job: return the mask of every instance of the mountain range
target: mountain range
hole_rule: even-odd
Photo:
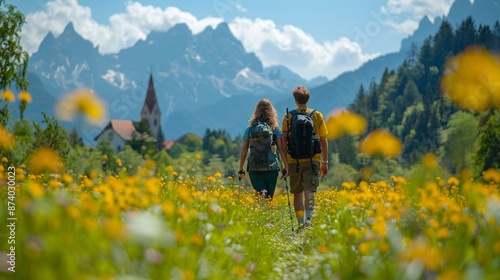
[[[219,24],[216,28],[209,27],[194,36],[186,24],[179,24],[164,32],[153,32],[133,46],[112,55],[101,55],[92,43],[82,38],[75,30],[72,23],[68,24],[62,34],[57,37],[48,32],[37,51],[30,57],[27,77],[34,102],[28,106],[25,117],[36,121],[41,119],[41,111],[52,115],[55,104],[63,95],[81,87],[90,88],[108,104],[108,118],[139,120],[140,112],[146,93],[150,74],[152,74],[162,116],[162,128],[166,139],[175,139],[186,133],[193,133],[203,136],[206,129],[224,129],[233,137],[242,133],[258,100],[266,97],[274,103],[279,115],[283,116],[285,109],[295,107],[290,91],[298,85],[304,85],[310,89],[312,95],[310,106],[326,114],[334,109],[348,106],[353,100],[361,85],[368,87],[371,81],[378,80],[385,69],[395,69],[405,59],[411,44],[419,45],[429,36],[436,32],[444,19],[456,26],[470,14],[477,24],[493,25],[499,18],[500,7],[498,2],[490,0],[475,0],[473,4],[466,0],[456,0],[447,17],[437,18],[432,22],[427,18],[422,19],[417,30],[410,36],[402,41],[400,51],[380,56],[364,64],[356,70],[347,72],[330,81],[325,77],[306,80],[283,66],[263,67],[262,62],[254,53],[246,52],[241,42],[234,37],[226,23]],[[86,144],[93,145],[93,139],[100,131],[101,127],[93,127],[81,121],[63,124],[69,129],[75,127]]]

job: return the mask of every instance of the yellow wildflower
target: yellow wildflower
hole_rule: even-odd
[[[104,221],[103,228],[104,232],[111,238],[116,239],[122,237],[123,233],[124,226],[122,222],[118,219],[114,218],[116,219],[108,219]]]
[[[343,182],[341,185],[342,187],[346,189],[350,189],[351,188],[351,184],[348,182]]]
[[[447,61],[441,83],[442,91],[455,103],[461,107],[479,112],[485,111],[491,106],[500,108],[500,64],[497,57],[496,57],[483,48],[477,47],[470,47],[465,51]]]
[[[203,237],[199,234],[193,234],[191,237],[191,242],[196,245],[202,245],[204,241]]]
[[[431,245],[425,240],[418,239],[407,245],[406,250],[403,250],[400,254],[400,258],[404,261],[409,262],[417,261],[421,263],[428,269],[433,270],[437,270],[442,263],[443,259],[443,255],[439,248]]]
[[[375,130],[366,137],[360,141],[358,148],[360,152],[365,154],[371,156],[378,154],[387,156],[392,157],[396,157],[401,152],[402,148],[402,144],[400,140],[396,137],[389,133],[382,130]]]
[[[364,255],[368,254],[370,250],[370,246],[368,242],[363,242],[358,245],[358,250],[360,254],[360,255]]]
[[[13,149],[15,144],[15,139],[13,135],[6,129],[2,126],[0,124],[0,150],[9,151]],[[3,157],[2,160],[3,162],[3,159],[7,160],[7,158]]]
[[[156,167],[156,162],[153,160],[149,159],[147,160],[145,165],[147,169],[152,170]]]
[[[187,280],[192,280],[196,279],[195,274],[193,271],[189,270],[188,270],[184,269],[186,270],[182,270],[182,279]]]
[[[359,229],[354,227],[350,227],[347,232],[348,235],[357,235],[359,233]]]
[[[90,231],[95,229],[96,227],[97,229],[97,224],[96,220],[88,217],[81,221],[83,225],[86,229]]]
[[[54,151],[51,149],[46,147],[42,147],[35,151],[30,157],[28,165],[30,169],[31,173],[37,174],[41,174],[46,172],[53,173],[61,173],[63,169],[64,165],[63,159]]]
[[[438,229],[437,233],[436,234],[438,239],[445,239],[449,237],[449,231],[448,229],[443,227],[443,228]]]
[[[80,218],[80,212],[77,207],[76,207],[73,205],[69,205],[67,208],[67,212],[70,217],[76,220]]]
[[[177,207],[177,214],[182,220],[187,221],[189,218],[189,214],[187,209],[183,207],[179,207],[178,209]]]
[[[45,193],[45,191],[42,186],[35,182],[31,181],[30,181],[27,186],[29,192],[34,198],[38,198],[44,195]]]
[[[15,96],[13,92],[9,90],[4,90],[2,93],[2,97],[5,101],[10,102],[14,102],[15,100]]]
[[[179,187],[177,190],[178,195],[182,201],[188,203],[188,204],[192,203],[192,199],[190,191],[184,187]]]
[[[26,91],[22,91],[19,95],[19,100],[20,98],[21,102],[30,103],[32,102],[32,98],[30,94]]]
[[[494,168],[490,168],[483,172],[482,177],[483,175],[483,180],[487,182],[494,182],[498,184],[500,183],[500,172]]]
[[[63,173],[62,180],[65,184],[71,184],[73,182],[73,178],[70,174],[66,173],[64,175]]]
[[[48,183],[48,185],[47,185],[50,190],[59,189],[61,187],[61,183],[54,179],[51,179]]]
[[[168,201],[165,201],[161,206],[163,212],[165,216],[169,216],[173,214],[174,212],[175,207],[174,204]]]
[[[321,254],[325,254],[328,253],[329,249],[328,251],[328,247],[324,246],[321,246],[321,245],[317,247],[317,251]]]
[[[57,105],[56,108],[56,114],[59,119],[68,121],[72,121],[76,114],[81,114],[86,118],[88,122],[95,125],[99,125],[103,122],[106,117],[106,107],[103,101],[98,98],[91,90],[87,89],[78,89],[72,93],[65,95]]]
[[[460,270],[456,269],[450,269],[452,270],[447,270],[440,273],[437,278],[439,280],[460,280],[464,279],[464,276]]]
[[[354,113],[348,110],[341,110],[333,113],[328,119],[326,123],[328,133],[327,138],[331,140],[338,138],[346,133],[355,136],[360,135],[365,132],[367,127],[367,123],[365,119],[360,115]]]
[[[154,195],[158,193],[160,189],[160,183],[158,179],[156,178],[147,178],[144,185],[145,186],[146,192],[152,195]]]
[[[206,179],[207,181],[208,182],[215,183],[216,181],[215,177],[211,176],[210,176]]]
[[[435,154],[431,153],[426,153],[428,154],[425,154],[422,160],[424,166],[429,168],[433,168],[437,166],[437,157]]]
[[[245,276],[246,272],[247,274],[246,268],[240,265],[236,265],[233,269],[233,271],[236,275],[236,276],[240,278],[244,276]]]
[[[452,176],[452,177],[449,178],[447,182],[448,184],[449,185],[454,186],[458,186],[460,182],[457,178]]]
[[[385,254],[385,253],[389,252],[390,248],[391,250],[391,245],[387,242],[383,241],[379,243],[378,248],[381,254]]]

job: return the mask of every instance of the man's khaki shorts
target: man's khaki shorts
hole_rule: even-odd
[[[297,170],[297,163],[289,163],[290,190],[292,194],[297,194],[303,191],[309,191],[316,192],[319,185],[320,173],[320,162],[312,162],[312,167],[310,161],[307,162],[300,162],[298,173]]]

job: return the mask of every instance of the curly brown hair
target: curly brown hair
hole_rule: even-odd
[[[277,113],[274,107],[271,102],[267,99],[263,99],[258,102],[258,103],[255,108],[254,112],[252,116],[249,120],[249,124],[251,125],[257,122],[266,122],[270,127],[274,129],[274,128],[278,127],[278,118]]]

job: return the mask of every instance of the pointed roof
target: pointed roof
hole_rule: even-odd
[[[94,140],[97,140],[101,134],[105,132],[106,130],[111,129],[117,133],[120,137],[126,141],[131,140],[133,132],[136,131],[134,124],[131,120],[123,120],[111,119],[107,126],[106,126],[98,136],[96,136]]]
[[[147,92],[145,101],[144,106],[148,106],[147,107],[151,113],[154,106],[157,102],[157,100],[155,92],[153,80],[152,73],[150,73],[150,77],[149,84]]]

